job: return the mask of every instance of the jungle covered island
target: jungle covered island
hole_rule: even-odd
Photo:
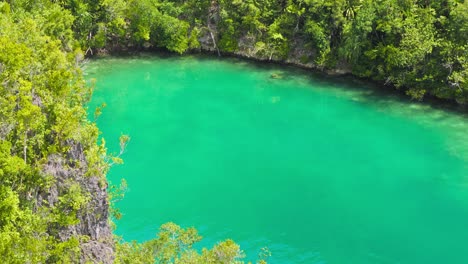
[[[0,258],[2,263],[203,263],[232,263],[243,258],[239,246],[230,240],[219,242],[210,250],[197,251],[191,246],[202,238],[193,227],[185,229],[173,223],[163,224],[155,239],[140,244],[123,242],[112,234],[111,213],[118,219],[119,213],[111,207],[113,200],[121,197],[124,186],[108,186],[106,175],[111,165],[122,163],[118,151],[114,156],[107,153],[104,139],[98,140],[99,130],[88,116],[85,107],[91,96],[92,90],[83,79],[80,64],[84,54],[73,30],[80,19],[57,3],[46,1],[0,2],[0,160]],[[78,15],[85,19],[97,16],[104,2]],[[129,140],[129,136],[120,136],[120,143],[115,139],[122,153]],[[94,6],[90,3],[70,3],[83,7]],[[94,119],[100,113],[98,108]],[[92,9],[97,13],[89,13]]]
[[[5,263],[319,263],[431,263],[465,263],[468,213],[466,182],[468,170],[467,122],[465,116],[424,105],[390,99],[372,89],[353,89],[357,86],[315,79],[312,72],[354,76],[399,89],[414,101],[436,98],[462,107],[468,103],[468,0],[421,1],[413,0],[127,0],[0,0],[0,262]],[[191,223],[176,224],[171,221],[143,234],[132,234],[132,225],[123,225],[127,233],[116,235],[121,219],[133,213],[123,198],[122,213],[116,201],[122,200],[128,186],[120,177],[139,178],[132,195],[139,191],[138,186],[158,186],[160,192],[151,197],[133,195],[155,206],[138,213],[152,216],[175,209],[195,215],[194,221],[218,215],[218,223],[198,223],[209,235],[206,243]],[[231,56],[298,66],[308,69],[299,73],[285,66],[248,66]],[[168,57],[95,59],[104,55],[137,54],[143,51],[155,53],[168,52],[175,54]],[[123,173],[110,185],[107,175],[113,171]],[[160,168],[159,175],[147,175],[156,163]],[[190,56],[197,53],[212,54],[208,59]],[[124,171],[127,154],[133,171]],[[182,177],[196,174],[207,181]],[[137,158],[149,167],[132,165]],[[183,198],[193,205],[176,203]],[[145,203],[135,198],[131,203]],[[211,228],[222,228],[217,234]],[[256,188],[245,189],[249,183]]]
[[[84,54],[89,55],[106,52],[129,51],[158,48],[181,54],[198,51],[211,51],[218,55],[232,54],[261,60],[287,62],[337,74],[348,73],[402,89],[414,99],[422,100],[426,94],[463,103],[467,100],[467,83],[468,3],[458,0],[434,1],[398,0],[322,0],[284,1],[264,0],[260,1],[202,0],[171,1],[141,0],[65,1],[7,1],[2,7],[14,16],[22,10],[33,13],[46,12],[43,23],[49,23],[44,28],[46,34],[53,35],[62,42],[63,49],[71,51],[79,47]]]

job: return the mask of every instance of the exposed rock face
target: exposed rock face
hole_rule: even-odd
[[[55,155],[49,157],[48,162],[43,171],[45,173],[54,177],[55,181],[47,192],[38,197],[38,202],[40,206],[46,200],[50,206],[57,204],[60,197],[69,189],[72,184],[79,184],[82,192],[86,194],[89,200],[85,206],[77,212],[77,217],[79,221],[78,224],[65,227],[51,233],[55,235],[62,240],[66,240],[73,236],[88,236],[89,240],[85,243],[81,243],[81,256],[80,263],[92,262],[93,263],[113,263],[114,259],[113,238],[112,231],[109,224],[109,206],[107,190],[107,185],[100,176],[89,176],[85,175],[86,169],[86,161],[81,144],[70,142],[71,147],[66,157]]]

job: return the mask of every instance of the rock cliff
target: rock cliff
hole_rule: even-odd
[[[87,197],[87,203],[75,214],[79,221],[77,224],[60,228],[56,231],[51,229],[50,233],[56,235],[63,241],[68,239],[73,236],[86,236],[90,238],[80,245],[81,251],[79,263],[113,263],[114,258],[113,237],[111,228],[109,222],[109,203],[107,189],[107,184],[102,178],[102,176],[92,175],[90,176],[86,175],[87,163],[81,143],[69,142],[70,148],[66,156],[53,155],[49,156],[48,161],[44,168],[44,173],[53,177],[54,182],[47,192],[41,194],[38,198],[39,206],[46,201],[48,205],[53,206],[59,202],[59,197],[63,196],[70,187],[74,184],[79,184],[81,190]]]

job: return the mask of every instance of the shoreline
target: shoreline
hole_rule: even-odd
[[[362,89],[371,89],[375,91],[397,96],[408,103],[414,103],[427,105],[433,108],[460,114],[468,114],[468,105],[459,103],[453,99],[448,99],[440,98],[430,94],[426,94],[423,100],[420,101],[412,99],[406,93],[407,88],[398,88],[392,85],[387,85],[379,81],[368,78],[356,76],[350,71],[339,69],[322,69],[310,63],[306,64],[291,60],[279,60],[249,56],[241,52],[221,52],[221,55],[218,55],[216,50],[205,49],[193,50],[187,52],[183,54],[177,54],[161,48],[144,48],[144,49],[112,50],[97,51],[91,56],[86,56],[91,59],[97,58],[114,57],[139,56],[146,54],[153,56],[181,57],[194,55],[213,59],[217,58],[220,59],[227,58],[243,60],[247,62],[259,65],[267,65],[285,67],[289,67],[300,70],[325,78],[333,79],[348,78],[361,82],[373,87],[367,87]]]

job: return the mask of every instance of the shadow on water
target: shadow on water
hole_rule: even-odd
[[[130,59],[167,60],[178,60],[183,61],[190,58],[195,58],[200,61],[209,61],[218,60],[235,64],[246,65],[261,70],[272,72],[272,76],[268,76],[268,80],[290,80],[298,77],[302,78],[306,75],[312,83],[320,82],[326,86],[345,91],[354,91],[358,92],[366,99],[381,107],[387,106],[397,101],[405,104],[437,110],[450,112],[468,118],[468,108],[453,101],[436,98],[432,96],[426,96],[423,101],[412,100],[403,89],[398,89],[390,85],[384,85],[375,81],[350,75],[336,76],[332,76],[320,71],[311,69],[307,69],[292,65],[275,62],[261,61],[253,59],[234,57],[229,55],[220,57],[214,54],[188,54],[181,56],[165,51],[158,51],[157,53],[151,52],[141,52],[137,54],[121,54],[111,57],[126,60]],[[99,57],[94,60],[106,59],[108,57]]]
[[[297,81],[313,86],[319,83],[322,90],[333,90],[337,96],[342,96],[364,106],[369,106],[377,110],[390,114],[396,114],[400,116],[415,117],[415,121],[422,123],[430,123],[436,121],[439,128],[459,130],[463,127],[468,126],[467,120],[468,116],[467,108],[450,101],[428,97],[422,102],[412,100],[403,91],[368,80],[355,77],[350,75],[340,76],[331,76],[326,73],[283,64],[265,62],[235,57],[218,57],[212,54],[189,54],[180,56],[167,52],[154,53],[148,52],[147,53],[131,54],[107,57],[99,57],[94,60],[102,62],[105,66],[94,66],[90,63],[85,65],[85,73],[92,76],[99,67],[99,73],[112,73],[116,67],[121,67],[119,61],[125,61],[125,65],[142,63],[149,64],[155,61],[172,61],[184,66],[184,62],[193,62],[194,58],[202,65],[208,62],[216,61],[240,67],[248,67],[253,71],[265,73],[264,82],[282,82]],[[468,144],[462,144],[465,136],[458,134],[456,147],[466,149],[468,154]],[[199,67],[199,65],[188,63],[186,67]]]

